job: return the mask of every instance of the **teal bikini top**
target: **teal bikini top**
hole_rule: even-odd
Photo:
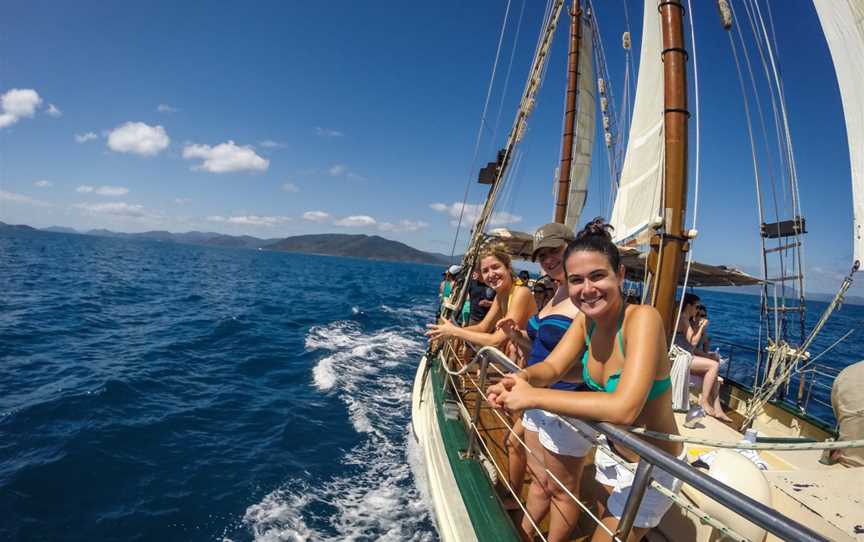
[[[590,341],[595,325],[591,321],[586,337],[586,347],[582,358],[583,372],[583,379],[590,388],[597,391],[611,393],[615,391],[620,379],[621,371],[619,371],[609,377],[605,387],[599,384],[593,380],[588,369],[588,360],[590,348]],[[671,379],[668,375],[667,377],[660,379],[654,381],[648,395],[647,400],[649,401],[661,395],[671,387]],[[618,324],[617,337],[622,356],[625,356],[622,332],[622,328],[626,303],[622,308]]]

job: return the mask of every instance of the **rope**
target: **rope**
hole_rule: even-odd
[[[716,448],[754,450],[776,450],[793,451],[816,450],[830,450],[844,448],[864,448],[864,439],[858,439],[846,441],[829,441],[814,443],[810,442],[804,443],[751,443],[744,441],[735,442],[712,439],[707,439],[687,437],[654,431],[642,428],[625,427],[629,432],[664,441],[703,445]]]
[[[476,139],[465,190],[456,231],[451,249],[450,258],[452,259],[455,253],[455,248],[461,229],[465,206],[467,202],[469,190],[472,183],[472,176],[478,155],[480,143],[493,87],[495,79],[503,41],[509,15],[511,0],[508,0],[506,7],[504,19],[501,29],[495,58],[481,118]]]
[[[601,520],[594,515],[589,508],[566,487],[548,468],[544,468],[545,473],[549,475],[567,494],[572,499],[588,514],[591,519],[615,540],[620,540],[610,529],[603,524]],[[531,448],[513,431],[512,427],[496,408],[491,411],[502,421],[509,431],[519,442],[528,453],[535,457],[538,457]],[[488,402],[487,397],[477,384],[472,381],[476,390],[483,400]],[[534,524],[529,515],[529,519],[534,526]]]
[[[749,539],[726,526],[703,510],[691,504],[677,494],[651,478],[650,483],[652,488],[668,498],[676,505],[699,518],[701,522],[709,525],[730,539],[742,542],[751,542]],[[590,441],[594,442],[597,447],[604,449],[608,457],[612,458],[617,464],[630,472],[635,473],[633,465],[627,462],[608,446],[605,440],[595,434],[590,434],[583,431],[570,422],[566,417],[555,415],[558,419]]]
[[[471,423],[471,428],[477,435],[477,439],[481,444],[486,452],[487,459],[492,463],[499,475],[499,478],[504,484],[528,519],[534,529],[544,542],[546,539],[539,527],[533,520],[525,507],[522,503],[519,494],[517,494],[510,484],[507,476],[502,471],[496,462],[492,458],[493,456],[490,450],[478,428],[475,424]],[[462,398],[461,394],[457,393],[456,396],[462,406],[467,412],[468,408]],[[506,427],[514,434],[510,425],[502,418]],[[455,388],[455,383],[450,375],[451,385]],[[479,386],[472,381],[472,383],[479,391]],[[485,401],[486,397],[480,392]],[[530,449],[526,447],[529,452],[533,454]],[[520,438],[520,443],[524,444]]]
[[[493,151],[499,128],[506,96],[515,56],[516,50],[518,45],[521,32],[521,28],[524,17],[525,7],[527,0],[523,0],[515,33],[514,41],[504,82],[502,86],[503,89],[494,127],[491,138],[493,147]]]
[[[671,500],[676,505],[697,517],[702,522],[712,527],[730,539],[742,542],[750,542],[748,539],[726,526],[706,512],[693,505],[655,480],[651,479],[650,483],[653,488]],[[633,466],[620,457],[595,434],[589,434],[576,427],[566,418],[557,415],[557,418],[592,442],[606,450],[608,455],[621,466],[630,472],[634,472]],[[544,470],[589,516],[598,525],[614,540],[621,540],[599,520],[583,502],[570,492],[558,478],[546,468]],[[480,433],[479,428],[469,421],[471,428],[476,434],[486,453],[486,457],[493,464],[501,479],[506,481],[506,476],[494,460],[491,451]],[[528,453],[535,457],[537,456],[513,430],[507,419],[496,409],[491,410]],[[505,481],[504,484],[516,500],[523,512],[527,514],[527,511],[511,486]],[[471,380],[472,384],[484,401],[488,402],[488,398],[475,381]],[[541,537],[545,539],[533,519],[528,515],[529,521]],[[461,395],[457,393],[456,395],[460,403],[466,411],[468,410]],[[448,376],[452,387],[457,389],[452,376]],[[494,365],[490,365],[503,375],[502,371]],[[446,362],[440,365],[446,369]]]

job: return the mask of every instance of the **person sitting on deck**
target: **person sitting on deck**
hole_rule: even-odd
[[[684,294],[681,316],[676,331],[675,344],[693,354],[690,366],[690,373],[702,376],[702,390],[700,400],[700,405],[707,414],[723,421],[733,421],[725,413],[720,402],[718,380],[720,364],[719,357],[712,355],[707,355],[697,348],[706,336],[706,332],[709,322],[708,318],[699,318],[700,298],[693,293]]]
[[[537,408],[565,416],[639,427],[674,435],[678,434],[671,403],[670,365],[663,322],[657,310],[647,305],[626,305],[621,292],[625,271],[606,224],[599,217],[585,227],[564,253],[564,266],[569,296],[580,312],[556,347],[543,362],[531,366],[489,387],[487,397],[494,406],[513,411]],[[609,451],[598,448],[595,456],[596,480],[604,485],[609,495],[599,512],[604,529],[598,526],[593,535],[594,541],[609,540],[607,529],[615,533],[633,483],[633,474],[619,463],[640,461],[633,452],[614,447]],[[650,486],[642,499],[628,540],[640,540],[649,529],[658,525],[673,501]],[[580,360],[582,377],[593,391],[586,392],[551,389],[545,387],[559,380],[574,368],[579,368]],[[656,466],[651,476],[657,482],[675,492],[680,491],[681,482]],[[653,445],[672,455],[684,459],[683,444],[671,441],[652,441]]]
[[[523,518],[521,528],[526,538],[531,539],[534,532],[531,522],[539,525],[548,511],[550,515],[547,541],[568,541],[579,516],[580,509],[564,489],[578,496],[584,459],[594,445],[557,418],[542,410],[530,409],[523,412],[521,424],[524,429],[524,441],[531,452],[527,460],[532,477],[526,504],[528,515]],[[538,229],[534,238],[532,260],[539,261],[541,269],[559,285],[537,315],[532,316],[524,330],[511,319],[505,318],[498,322],[497,327],[504,330],[515,344],[528,353],[527,366],[531,366],[544,360],[555,347],[579,312],[568,296],[563,269],[563,255],[568,242],[576,238],[571,229],[562,224],[550,223]],[[583,388],[578,384],[563,381],[552,384],[551,388],[574,391]],[[534,287],[549,288],[547,281],[537,280]],[[516,441],[510,448],[511,454],[522,446]],[[511,471],[511,479],[523,480],[525,476],[516,476]],[[561,484],[547,476],[547,469]]]

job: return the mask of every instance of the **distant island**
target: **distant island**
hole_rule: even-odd
[[[0,230],[11,230],[85,235],[118,238],[234,248],[271,250],[321,255],[354,257],[367,259],[445,265],[452,263],[451,258],[443,254],[425,252],[396,241],[391,240],[375,235],[349,234],[320,234],[264,239],[246,235],[236,236],[211,232],[192,231],[184,233],[174,233],[160,230],[137,233],[124,233],[101,229],[79,231],[72,228],[57,226],[39,229],[26,225],[12,225],[0,222]],[[453,258],[458,261],[461,257]]]

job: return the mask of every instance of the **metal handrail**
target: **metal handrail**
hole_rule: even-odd
[[[598,432],[610,440],[634,451],[640,458],[633,484],[621,518],[616,536],[626,541],[646,490],[651,481],[651,470],[656,466],[760,527],[784,540],[819,541],[829,541],[825,537],[742,493],[705,474],[623,429],[608,422],[588,422],[567,416],[566,421],[595,443]],[[480,365],[479,390],[484,388],[490,362],[500,365],[510,372],[522,370],[495,347],[485,346],[478,351],[468,366]],[[477,431],[471,431],[467,453],[468,458],[475,455]],[[477,399],[471,421],[472,427],[477,427],[482,401]]]

